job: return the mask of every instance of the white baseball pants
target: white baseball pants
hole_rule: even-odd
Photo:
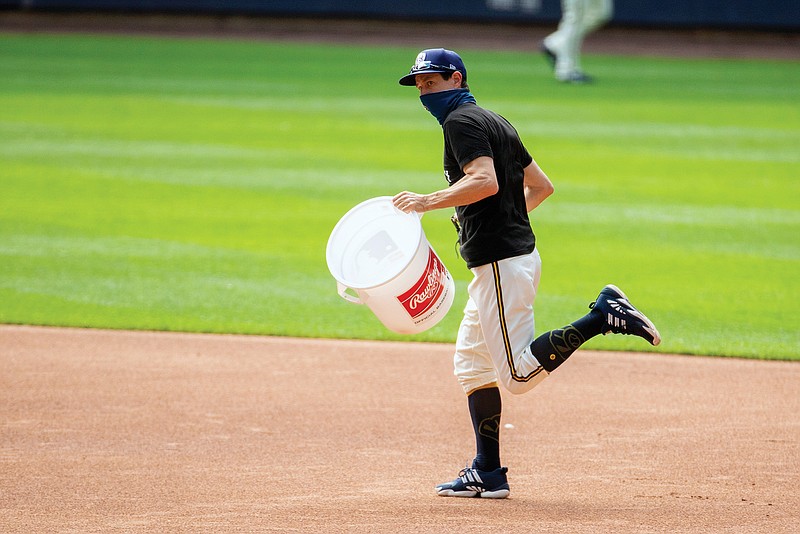
[[[454,358],[454,372],[466,394],[494,382],[500,382],[510,393],[519,394],[528,392],[548,375],[530,351],[530,345],[535,335],[535,327],[533,306],[541,274],[541,261],[538,251],[534,250],[531,254],[510,258],[471,269],[474,277],[468,287],[469,297],[458,333]]]

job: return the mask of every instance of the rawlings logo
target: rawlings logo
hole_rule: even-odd
[[[441,284],[441,272],[436,264],[434,264],[431,271],[427,277],[427,285],[421,293],[413,295],[409,301],[409,305],[410,309],[414,310],[421,304],[423,304],[436,295]]]
[[[429,258],[424,272],[419,280],[405,293],[397,297],[412,318],[416,318],[426,312],[434,305],[444,289],[443,278],[445,275],[445,270],[443,265],[437,256],[429,248]]]

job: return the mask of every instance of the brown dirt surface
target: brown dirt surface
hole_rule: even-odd
[[[2,429],[0,433],[0,531],[10,533],[53,532],[314,532],[347,533],[397,532],[720,533],[794,533],[800,521],[800,394],[800,365],[788,362],[583,351],[526,396],[504,395],[503,460],[510,470],[511,498],[504,500],[442,498],[433,493],[433,484],[453,478],[475,450],[465,399],[452,374],[450,345],[276,338],[249,336],[112,331],[0,325]]]

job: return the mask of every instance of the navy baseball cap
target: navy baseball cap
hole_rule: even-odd
[[[423,50],[418,55],[414,64],[411,68],[409,74],[405,75],[399,80],[399,84],[405,86],[415,86],[415,76],[418,74],[454,72],[459,71],[463,76],[464,82],[466,82],[467,72],[463,62],[459,55],[453,51],[441,48]]]

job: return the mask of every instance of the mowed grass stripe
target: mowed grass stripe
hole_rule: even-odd
[[[433,330],[413,337],[395,335],[381,326],[369,310],[340,300],[324,260],[329,232],[343,213],[362,200],[407,189],[425,192],[443,187],[440,129],[419,104],[415,90],[396,85],[418,51],[405,48],[125,37],[2,35],[0,39],[0,189],[0,322],[453,342],[470,275],[457,255],[447,211],[427,213],[422,221],[428,237],[456,279],[457,296],[450,315]],[[556,194],[532,215],[544,262],[544,272],[537,304],[537,329],[541,332],[579,317],[604,283],[617,283],[657,322],[665,341],[657,350],[623,336],[597,338],[588,345],[594,349],[643,350],[772,358],[800,358],[797,309],[800,218],[797,145],[800,140],[800,66],[795,62],[685,60],[588,56],[585,62],[600,81],[591,88],[558,85],[540,59],[525,53],[463,50],[477,101],[510,118],[556,185]]]

